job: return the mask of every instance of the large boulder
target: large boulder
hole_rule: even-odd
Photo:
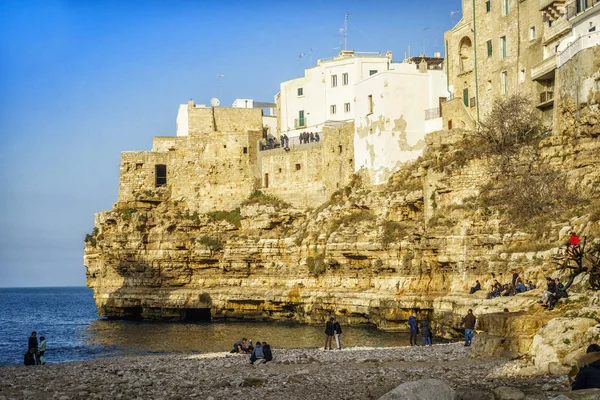
[[[588,318],[556,318],[551,320],[534,336],[531,351],[535,365],[543,373],[557,374],[566,373],[571,366],[566,363],[573,359],[572,353],[577,354],[579,349],[586,347],[593,341],[594,336],[600,333],[596,327],[598,323],[596,320]]]
[[[455,400],[456,395],[454,390],[444,381],[436,379],[427,379],[423,380],[407,382],[400,385],[391,391],[380,397],[380,400],[428,400],[432,399],[441,400]]]

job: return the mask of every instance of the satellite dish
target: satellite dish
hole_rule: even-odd
[[[220,102],[218,98],[211,98],[210,103],[212,107],[218,107],[220,104]]]

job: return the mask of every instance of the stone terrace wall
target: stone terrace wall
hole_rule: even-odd
[[[191,100],[188,104],[188,117],[189,135],[199,134],[213,132],[244,133],[250,131],[262,132],[262,109],[230,108],[207,108],[203,107],[197,108]]]
[[[259,168],[261,172],[262,191],[280,198],[298,207],[315,207],[325,202],[334,191],[348,184],[354,171],[354,152],[353,145],[354,123],[343,124],[345,125],[325,127],[323,133],[323,138],[321,142],[305,144],[293,147],[288,151],[281,149],[270,150],[259,153]]]

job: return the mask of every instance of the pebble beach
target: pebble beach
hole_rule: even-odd
[[[0,400],[17,399],[141,399],[169,400],[186,399],[287,399],[322,399],[328,397],[343,399],[377,399],[403,382],[434,378],[443,380],[455,389],[460,399],[499,399],[505,394],[522,392],[528,399],[550,399],[569,389],[566,376],[531,375],[532,367],[520,360],[470,358],[466,347],[459,343],[428,346],[381,348],[356,347],[330,351],[314,348],[290,349],[273,349],[274,361],[260,365],[250,365],[247,355],[218,353],[154,355],[106,358],[86,361],[27,367],[23,366],[0,367]]]

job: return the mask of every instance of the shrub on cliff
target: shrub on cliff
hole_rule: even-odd
[[[263,193],[259,190],[254,191],[248,199],[244,200],[241,204],[242,206],[255,205],[268,205],[272,206],[276,209],[290,208],[291,205],[275,196]]]
[[[212,212],[207,214],[211,220],[215,222],[222,221],[226,221],[235,226],[239,228],[241,225],[241,220],[240,207],[230,211],[218,211]]]
[[[397,242],[406,236],[407,232],[406,226],[400,223],[393,221],[386,220],[381,224],[380,229],[379,239],[384,248],[388,248],[390,244]]]
[[[202,236],[198,239],[198,243],[208,248],[212,251],[220,251],[223,249],[223,245],[222,241],[218,238],[214,238],[209,236]]]
[[[321,254],[315,257],[307,257],[306,262],[308,269],[309,273],[313,276],[318,276],[322,274],[326,271],[326,267],[324,259],[325,258],[323,254]]]

